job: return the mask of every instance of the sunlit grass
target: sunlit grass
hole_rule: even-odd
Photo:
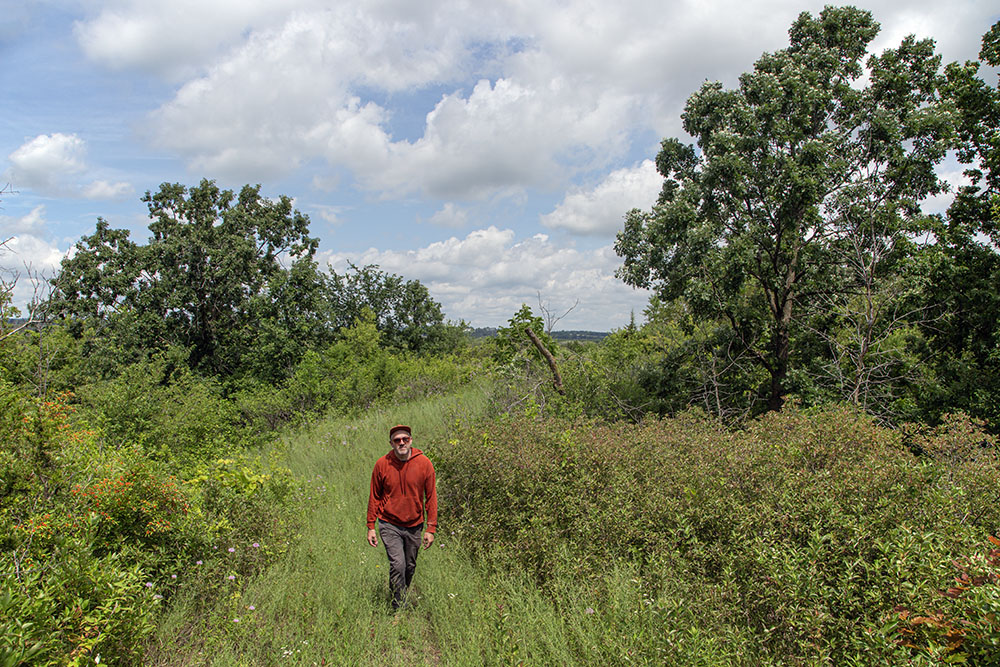
[[[457,395],[420,401],[389,410],[374,410],[359,420],[323,420],[275,444],[307,491],[308,511],[292,550],[260,576],[205,611],[192,600],[178,599],[161,623],[149,664],[274,665],[751,665],[828,664],[834,650],[842,664],[875,664],[866,647],[881,647],[879,660],[899,656],[890,637],[851,631],[845,636],[829,634],[845,626],[827,619],[825,645],[807,635],[805,646],[770,644],[762,604],[768,602],[797,623],[812,620],[825,605],[855,603],[847,587],[815,592],[818,576],[808,563],[823,562],[833,572],[838,552],[826,541],[787,542],[788,529],[769,537],[757,519],[772,506],[803,512],[813,505],[781,491],[781,484],[816,486],[820,510],[803,516],[823,522],[837,517],[825,501],[847,492],[848,481],[867,484],[874,473],[851,463],[856,456],[884,465],[904,465],[888,455],[866,454],[852,445],[866,438],[825,438],[820,425],[832,423],[839,434],[850,420],[786,415],[787,428],[761,430],[784,434],[770,445],[759,436],[722,445],[721,430],[696,419],[671,421],[672,447],[655,449],[662,460],[655,472],[646,465],[653,447],[642,445],[641,436],[662,444],[665,426],[652,423],[602,446],[598,426],[504,418],[482,427],[476,420],[489,411],[490,399],[481,388],[469,387]],[[468,454],[455,474],[473,467],[479,476],[464,477],[466,496],[451,498],[453,505],[485,488],[488,530],[470,535],[469,520],[444,503],[435,546],[421,552],[409,607],[395,614],[390,610],[385,551],[366,545],[364,523],[370,475],[375,460],[388,451],[388,428],[398,422],[413,426],[416,446],[439,456],[439,477],[458,438]],[[537,525],[505,526],[510,534],[493,546],[484,546],[518,499],[503,490],[575,450],[576,467],[533,488],[555,492],[518,521],[531,525],[536,515],[555,512]],[[674,513],[691,511],[693,522],[728,510],[716,531],[738,520],[756,528],[715,545],[710,532],[679,547],[656,533]],[[610,548],[637,519],[629,512],[646,512],[637,536],[662,540],[640,559]],[[890,561],[912,570],[922,546],[896,550],[894,533],[883,536]],[[840,456],[835,484],[824,474],[798,475],[800,459],[810,465],[833,454]],[[573,533],[566,512],[585,509],[602,518]],[[744,494],[749,510],[733,511],[734,491],[752,482],[761,475],[760,489]],[[889,577],[880,570],[872,589],[877,598],[911,574]],[[561,447],[577,438],[597,438],[585,452]],[[800,564],[796,549],[817,552]],[[761,584],[761,572],[773,572],[772,585]],[[528,456],[545,442],[553,450]],[[602,481],[588,487],[586,474]],[[886,618],[878,606],[875,619]]]
[[[151,660],[160,664],[260,665],[271,664],[473,664],[490,651],[491,632],[484,633],[477,618],[490,603],[471,566],[443,530],[433,548],[421,552],[414,589],[414,607],[394,615],[388,603],[387,566],[383,548],[372,548],[365,542],[365,516],[371,467],[388,449],[387,428],[396,423],[412,424],[417,447],[432,449],[434,440],[446,437],[449,427],[457,421],[472,419],[487,405],[483,389],[473,387],[456,396],[421,401],[390,410],[376,410],[359,420],[335,419],[321,422],[288,437],[281,445],[291,471],[315,493],[310,515],[303,518],[302,532],[292,552],[239,593],[215,606],[207,618],[192,617],[193,601],[178,601],[161,623]]]

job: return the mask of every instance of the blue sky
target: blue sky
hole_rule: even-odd
[[[485,327],[502,324],[524,303],[560,314],[577,303],[556,328],[606,330],[626,325],[632,310],[640,317],[649,295],[626,287],[612,275],[620,263],[611,246],[627,209],[650,207],[661,184],[652,164],[660,138],[681,135],[679,114],[687,97],[706,79],[732,84],[761,54],[787,45],[787,28],[801,10],[819,12],[822,2],[507,1],[484,3],[469,1],[355,0],[351,3],[310,0],[92,0],[0,1],[0,183],[11,184],[0,205],[0,240],[10,239],[0,258],[0,270],[20,273],[14,300],[23,305],[33,294],[32,275],[51,276],[77,239],[93,230],[98,215],[144,242],[147,221],[140,196],[164,182],[198,183],[204,177],[230,188],[259,183],[265,196],[288,195],[311,220],[321,265],[373,264],[426,284],[449,318]],[[980,37],[998,17],[985,1],[868,2],[883,29],[873,49],[895,45],[906,34],[935,37],[946,61],[976,58]],[[942,173],[957,181],[954,164]]]

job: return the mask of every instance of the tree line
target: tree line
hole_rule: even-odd
[[[780,409],[790,398],[805,405],[847,400],[888,422],[933,421],[956,409],[995,423],[1000,405],[1000,345],[996,322],[1000,106],[1000,92],[982,78],[983,65],[1000,66],[1000,23],[983,35],[980,61],[943,65],[932,40],[908,37],[882,53],[867,55],[880,27],[869,12],[850,7],[827,7],[817,17],[804,12],[789,29],[789,47],[763,55],[733,90],[708,81],[688,99],[682,118],[693,144],[664,138],[655,164],[665,181],[652,209],[628,211],[614,247],[623,260],[618,276],[628,284],[653,290],[643,327],[632,324],[591,349],[620,414],[669,413],[695,403],[727,419]],[[424,284],[368,266],[324,273],[314,260],[318,242],[288,197],[266,198],[255,185],[233,193],[206,179],[194,187],[166,183],[145,195],[151,236],[143,245],[101,219],[62,264],[47,311],[58,314],[95,373],[108,378],[125,366],[169,349],[183,349],[189,369],[236,386],[241,382],[281,383],[289,379],[309,351],[321,351],[369,311],[384,347],[421,354],[452,351],[468,337],[464,324],[449,324]],[[926,201],[949,190],[938,172],[949,155],[964,165],[966,179],[945,213],[927,213]]]
[[[340,332],[370,311],[386,347],[417,352],[438,352],[453,346],[464,325],[446,324],[440,305],[420,282],[382,271],[376,266],[352,266],[344,273],[321,271],[314,257],[319,240],[309,235],[308,218],[295,209],[286,195],[273,201],[261,195],[259,186],[246,186],[237,194],[205,179],[197,186],[164,183],[156,193],[147,192],[143,199],[149,210],[151,236],[145,245],[130,241],[128,230],[112,228],[100,218],[93,234],[82,238],[53,281],[56,309],[76,336],[90,336],[93,355],[136,361],[156,350],[177,347],[188,350],[190,368],[212,376],[278,382],[288,377],[307,350],[329,346]]]
[[[850,7],[827,7],[816,17],[803,12],[790,28],[788,48],[763,55],[733,90],[708,81],[687,100],[682,125],[695,144],[664,138],[655,163],[664,180],[657,203],[649,210],[630,210],[615,246],[624,263],[618,274],[626,283],[655,291],[648,315],[655,326],[676,325],[690,346],[680,372],[716,413],[749,413],[779,409],[791,396],[808,404],[844,400],[890,420],[939,418],[944,411],[963,410],[996,423],[1000,401],[1000,361],[997,322],[1000,159],[1000,93],[980,77],[981,65],[1000,66],[1000,22],[983,35],[980,61],[942,65],[932,40],[909,37],[881,54],[867,55],[880,27],[869,12]],[[938,170],[949,155],[959,159],[966,178],[944,215],[925,211],[927,199],[949,190]]]

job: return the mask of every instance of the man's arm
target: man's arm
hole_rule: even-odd
[[[372,547],[377,546],[378,542],[377,532],[375,528],[375,523],[377,519],[377,512],[381,497],[381,487],[378,472],[378,462],[372,472],[370,484],[370,492],[367,510],[366,524],[368,529],[367,534],[367,541]]]
[[[437,517],[438,509],[437,504],[435,472],[433,466],[428,459],[429,470],[425,479],[424,492],[426,500],[426,513],[427,529],[423,536],[423,545],[425,549],[430,547],[434,540],[434,535],[437,529]]]

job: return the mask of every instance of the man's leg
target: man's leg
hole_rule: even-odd
[[[409,589],[415,570],[417,558],[419,554],[421,543],[421,536],[423,527],[421,523],[418,527],[402,529],[406,531],[404,542],[405,572],[405,587]]]
[[[397,609],[403,604],[408,586],[412,578],[420,543],[421,526],[412,529],[400,527],[384,521],[379,521],[379,533],[386,551],[389,563],[389,581],[392,594],[392,608]]]

